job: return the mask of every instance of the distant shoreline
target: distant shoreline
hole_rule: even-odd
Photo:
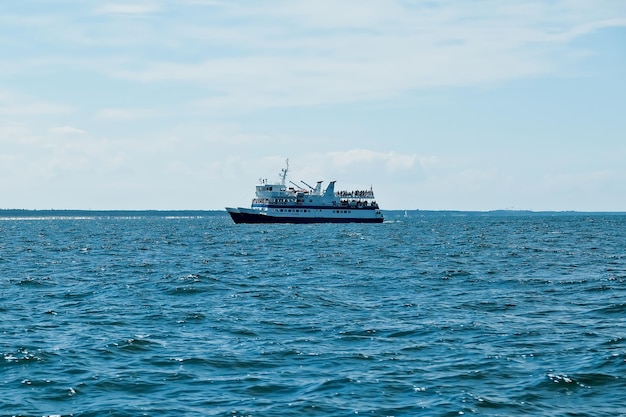
[[[0,218],[30,218],[53,217],[195,217],[211,217],[228,215],[225,210],[88,210],[54,209],[39,210],[31,209],[0,209]],[[417,210],[381,210],[386,218],[411,217],[445,216],[456,217],[477,217],[481,216],[498,217],[529,215],[535,216],[592,215],[626,215],[626,212],[596,212],[574,211],[546,211],[512,210],[473,211],[453,210]]]
[[[84,210],[62,209],[47,209],[43,210],[25,209],[0,209],[0,218],[21,218],[54,217],[203,217],[227,214],[225,210]]]

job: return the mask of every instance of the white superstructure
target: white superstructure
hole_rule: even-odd
[[[250,208],[226,208],[235,223],[284,223],[371,222],[378,223],[383,221],[383,216],[376,202],[372,188],[368,190],[348,191],[335,191],[335,181],[331,181],[326,188],[322,191],[322,181],[318,181],[315,188],[302,181],[306,188],[301,187],[290,181],[291,186],[287,186],[286,181],[289,168],[287,159],[287,165],[281,172],[281,182],[276,184],[261,180],[260,184],[256,186],[256,196],[253,200]]]

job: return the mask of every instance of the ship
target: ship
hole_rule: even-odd
[[[368,190],[340,191],[335,191],[335,181],[331,181],[326,188],[322,191],[322,181],[318,181],[314,187],[303,181],[304,187],[289,181],[290,187],[286,184],[290,161],[286,160],[286,167],[281,170],[279,183],[271,183],[262,178],[256,186],[256,192],[250,208],[238,207],[225,207],[233,221],[238,224],[243,223],[382,223],[384,219],[383,215],[375,199],[372,187]]]

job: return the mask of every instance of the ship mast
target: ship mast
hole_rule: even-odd
[[[281,174],[280,174],[282,181],[281,180],[281,185],[285,185],[286,178],[289,168],[289,159],[286,159],[286,167],[281,170]]]

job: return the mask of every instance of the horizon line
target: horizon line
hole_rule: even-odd
[[[45,213],[66,214],[69,212],[78,213],[152,213],[156,214],[169,213],[209,213],[213,214],[222,213],[227,214],[226,209],[32,209],[0,208],[0,217],[4,217],[11,212],[18,212],[22,214],[32,213],[33,214],[45,212]],[[457,213],[496,214],[500,213],[511,214],[517,213],[536,214],[546,214],[550,213],[557,214],[626,214],[626,211],[596,210],[592,211],[571,209],[565,210],[542,210],[520,209],[500,209],[478,210],[452,209],[381,209],[382,212],[410,212],[433,213]]]

